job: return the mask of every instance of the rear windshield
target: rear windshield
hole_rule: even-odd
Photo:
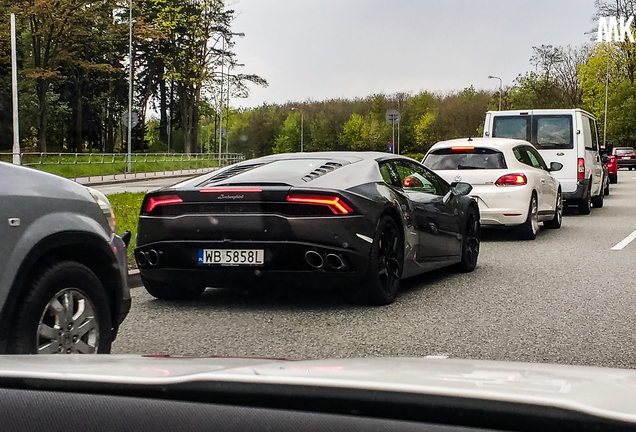
[[[573,136],[572,115],[546,115],[524,116],[516,115],[518,116],[495,116],[493,122],[493,128],[492,137],[519,139],[529,141],[538,149],[573,149]]]
[[[621,148],[615,150],[615,154],[629,154],[634,153],[634,149],[632,148]]]
[[[423,162],[425,166],[433,170],[449,170],[472,169],[503,169],[507,168],[504,156],[500,151],[484,148],[479,148],[455,150],[450,148],[436,150],[428,154]]]

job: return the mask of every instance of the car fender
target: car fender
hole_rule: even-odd
[[[8,300],[10,296],[14,297],[18,295],[22,285],[27,278],[34,264],[49,251],[56,247],[64,245],[83,244],[97,246],[107,251],[116,262],[115,254],[109,245],[112,239],[113,235],[107,232],[102,225],[90,217],[73,213],[57,212],[47,214],[34,221],[21,236],[9,256],[3,257],[5,268],[2,280],[0,280],[0,304],[4,305],[0,315],[0,322],[6,322],[4,315],[11,307],[13,302]],[[0,331],[0,338],[5,334]]]

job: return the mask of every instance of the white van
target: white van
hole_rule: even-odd
[[[577,204],[581,214],[589,214],[591,206],[603,207],[603,188],[604,180],[603,163],[599,154],[598,134],[595,117],[588,112],[578,109],[556,109],[552,110],[528,110],[490,111],[485,114],[484,137],[496,137],[520,139],[531,142],[547,162],[560,162],[564,167],[553,174],[561,183],[564,202],[568,204]]]

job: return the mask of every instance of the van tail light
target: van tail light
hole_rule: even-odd
[[[527,178],[524,174],[518,173],[513,174],[507,174],[499,178],[495,183],[496,186],[519,186],[527,184]]]
[[[147,200],[146,212],[149,213],[155,208],[159,206],[171,204],[176,204],[184,202],[179,196],[175,195],[161,195],[157,196],[150,197],[148,201]]]
[[[585,159],[583,158],[578,158],[577,169],[577,179],[581,180],[585,178]]]
[[[286,199],[288,202],[327,206],[335,214],[349,214],[354,212],[354,210],[338,196],[316,195],[288,195]]]

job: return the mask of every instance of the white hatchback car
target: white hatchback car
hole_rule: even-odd
[[[560,228],[562,222],[563,202],[560,183],[550,172],[562,169],[562,164],[553,162],[548,166],[534,146],[527,141],[501,138],[471,138],[446,141],[434,144],[421,162],[450,183],[461,181],[469,183],[474,187],[470,195],[476,198],[480,208],[482,226],[517,226],[519,238],[531,240],[535,238],[542,220],[545,228]]]

